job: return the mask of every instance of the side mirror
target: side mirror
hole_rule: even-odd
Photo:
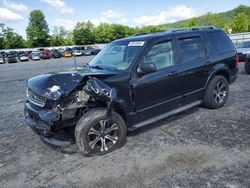
[[[140,75],[142,75],[150,73],[156,72],[156,67],[154,63],[144,63],[140,65],[137,69],[137,73]]]

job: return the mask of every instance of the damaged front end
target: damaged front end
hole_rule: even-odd
[[[114,102],[117,96],[117,90],[108,86],[104,82],[97,78],[92,76],[81,76],[71,74],[72,78],[71,81],[68,75],[67,82],[62,83],[62,84],[55,80],[54,75],[50,76],[46,82],[46,75],[39,78],[36,77],[28,81],[27,98],[25,105],[25,117],[27,122],[34,131],[45,141],[54,145],[63,146],[68,145],[74,141],[74,129],[76,124],[83,114],[95,107],[107,107],[107,119],[112,122],[112,110]],[[46,85],[49,86],[45,89]]]

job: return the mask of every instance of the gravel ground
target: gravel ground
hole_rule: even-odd
[[[242,63],[239,77],[235,83],[230,86],[230,94],[225,107],[217,110],[210,110],[200,107],[195,108],[144,129],[129,134],[127,144],[117,151],[101,157],[84,158],[76,149],[75,145],[64,150],[52,148],[42,142],[39,138],[24,122],[23,105],[25,98],[25,86],[27,78],[46,72],[54,71],[72,67],[73,58],[63,59],[0,65],[0,187],[54,187],[58,188],[65,187],[100,187],[104,188],[131,187],[173,187],[177,188],[188,187],[218,187],[239,188],[250,187],[250,116],[250,76],[245,74]],[[81,66],[93,57],[79,57],[77,60]]]

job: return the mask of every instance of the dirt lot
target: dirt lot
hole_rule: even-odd
[[[23,110],[23,105],[25,98],[25,86],[27,78],[46,72],[72,67],[72,59],[63,59],[34,62],[30,62],[8,65],[0,65],[0,187],[54,187],[58,188],[65,187],[101,187],[105,188],[120,187],[198,187],[224,187],[233,188],[250,187],[250,94],[250,75],[246,75],[241,66],[239,79],[230,87],[230,95],[224,108],[217,110],[210,110],[199,107],[168,119],[150,127],[130,134],[126,145],[120,149],[108,155],[100,157],[84,158],[81,154],[76,152],[75,146],[62,150],[54,149],[43,143],[35,133],[24,123]],[[92,57],[82,57],[77,60],[82,64],[87,62]]]

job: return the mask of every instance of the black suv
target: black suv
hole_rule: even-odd
[[[25,113],[26,119],[31,128],[40,135],[44,141],[54,145],[65,146],[75,141],[79,149],[84,155],[102,155],[121,147],[126,141],[127,130],[134,130],[190,108],[202,104],[209,108],[216,109],[224,106],[229,92],[229,85],[236,80],[238,73],[238,60],[236,51],[233,44],[227,35],[221,30],[214,27],[194,27],[139,35],[114,41],[109,44],[85,67],[75,69],[71,71],[45,74],[29,79],[27,85],[27,100],[25,104]]]

